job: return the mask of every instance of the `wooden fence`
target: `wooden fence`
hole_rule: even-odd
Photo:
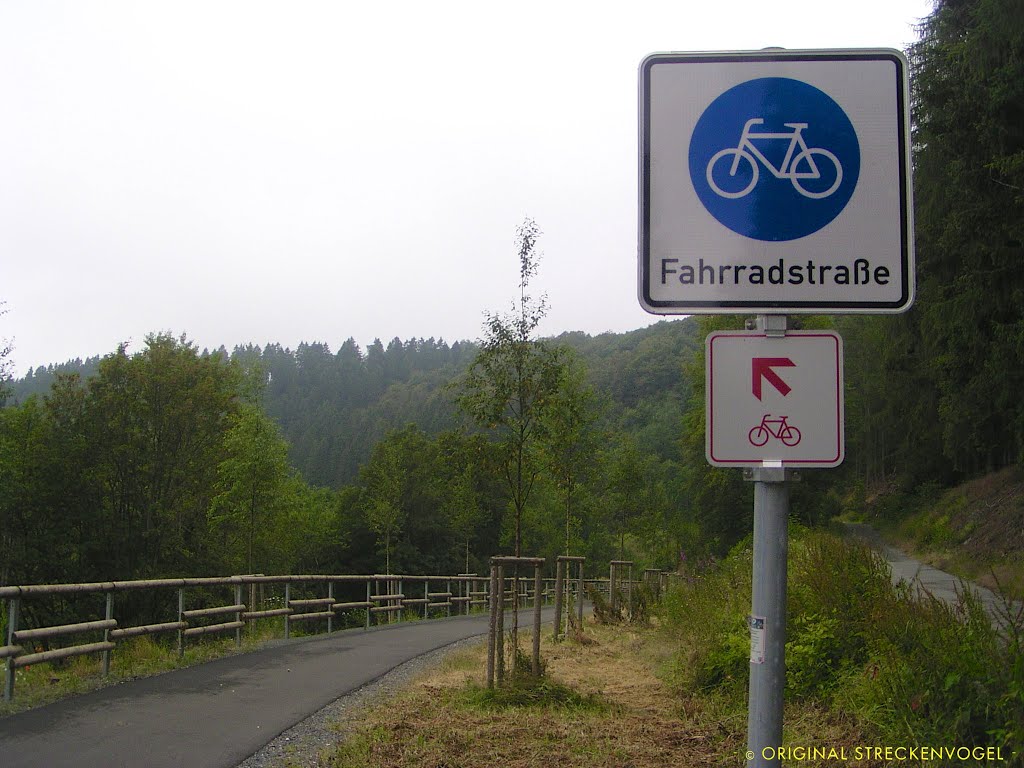
[[[359,618],[366,629],[384,617],[399,622],[409,610],[426,618],[464,614],[490,605],[492,590],[489,577],[467,574],[445,576],[377,575],[240,575],[225,577],[168,579],[0,587],[0,600],[6,601],[6,644],[0,647],[0,660],[5,666],[4,701],[12,701],[17,669],[86,654],[102,654],[102,675],[109,675],[111,655],[120,640],[146,635],[176,633],[178,654],[183,654],[188,640],[207,635],[234,632],[236,646],[241,646],[243,628],[258,620],[281,618],[285,638],[290,637],[293,623],[322,626],[330,633],[340,615],[350,627]],[[36,627],[21,626],[24,602],[57,596],[63,599],[102,596],[106,604],[102,618],[75,623]],[[177,612],[160,622],[122,626],[115,614],[115,597],[140,590],[177,591]],[[522,580],[517,587],[503,588],[503,604],[522,606],[532,603],[536,589],[533,580]],[[334,593],[342,585],[350,594],[360,585],[365,585],[365,600],[337,600]],[[540,579],[542,600],[553,599],[555,579]],[[50,648],[52,640],[78,635],[86,637],[83,642]],[[266,598],[266,589],[283,587],[283,598]],[[607,593],[607,580],[587,581]],[[298,589],[303,597],[292,595]]]

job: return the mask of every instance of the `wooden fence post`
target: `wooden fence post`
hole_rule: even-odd
[[[535,565],[534,588],[534,619],[532,672],[534,677],[539,677],[540,673],[540,652],[541,630],[542,600],[542,579],[541,564]]]
[[[490,689],[494,687],[495,675],[495,664],[497,617],[499,608],[498,599],[499,590],[498,575],[498,566],[492,563],[490,578],[490,608],[487,659],[487,687]]]
[[[555,642],[558,642],[561,631],[562,608],[563,602],[564,578],[567,563],[559,558],[556,563],[555,600],[555,616],[553,637]]]
[[[499,611],[497,617],[496,640],[496,681],[499,686],[503,683],[504,677],[504,636],[505,589],[504,568],[500,563],[497,567],[499,591],[496,596],[499,602]]]

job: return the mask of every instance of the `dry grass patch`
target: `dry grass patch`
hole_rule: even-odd
[[[484,688],[485,647],[481,646],[460,654],[436,671],[418,680],[404,693],[368,713],[365,723],[333,752],[322,757],[321,765],[337,768],[456,768],[558,766],[589,768],[678,768],[738,764],[745,723],[736,731],[717,722],[687,716],[678,698],[655,673],[670,651],[654,630],[617,627],[588,627],[588,633],[595,643],[542,643],[547,676],[522,704],[514,697],[492,697]]]

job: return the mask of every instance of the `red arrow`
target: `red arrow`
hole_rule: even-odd
[[[762,400],[762,377],[770,383],[785,397],[792,390],[772,368],[777,367],[796,367],[790,358],[752,358],[752,393],[758,400]]]

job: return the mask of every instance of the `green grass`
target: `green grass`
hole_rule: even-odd
[[[979,603],[965,594],[954,606],[892,587],[885,564],[867,548],[824,533],[795,531],[790,546],[786,659],[787,663],[786,704],[820,706],[840,717],[853,717],[862,731],[884,744],[998,746],[1009,759],[1006,765],[1024,765],[1024,623],[1020,619],[1003,633],[994,627]],[[672,672],[676,688],[687,695],[695,691],[716,701],[724,716],[745,712],[750,639],[745,621],[750,603],[751,554],[747,546],[739,547],[713,571],[670,593],[661,615],[680,646]]]

